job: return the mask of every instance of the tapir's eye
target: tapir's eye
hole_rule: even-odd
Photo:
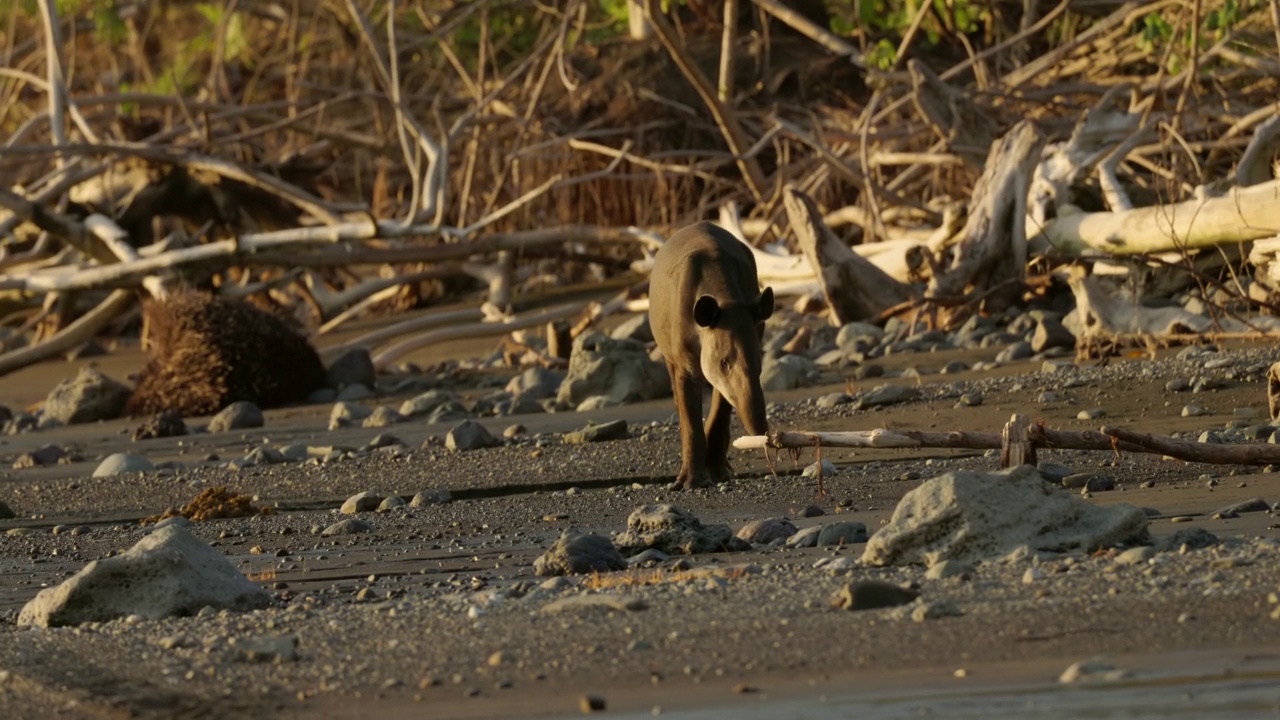
[[[720,362],[721,370],[727,372],[730,368],[730,363],[728,359],[722,359]]]

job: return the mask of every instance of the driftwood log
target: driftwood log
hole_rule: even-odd
[[[1013,463],[1020,459],[1013,448],[1028,445],[1035,448],[1159,454],[1183,461],[1216,464],[1263,465],[1280,464],[1280,445],[1261,443],[1228,445],[1191,442],[1160,437],[1106,425],[1099,431],[1072,431],[1054,430],[1020,421],[1016,414],[1009,427],[1026,427],[1025,439],[1020,438],[1013,432],[1000,433],[973,431],[919,431],[881,428],[867,431],[812,432],[778,431],[766,435],[741,437],[733,442],[737,449],[835,447],[876,449],[899,448],[939,448],[984,450],[997,449]]]
[[[838,325],[875,318],[888,308],[896,306],[911,299],[910,288],[891,277],[870,261],[855,253],[827,227],[813,200],[797,188],[792,187],[785,190],[785,205],[790,224],[826,298],[832,324]]]

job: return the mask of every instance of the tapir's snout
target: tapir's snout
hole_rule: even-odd
[[[766,413],[766,405],[764,395],[759,380],[753,378],[747,398],[742,399],[735,408],[738,412],[743,423],[750,435],[765,435],[768,431],[768,423]]]

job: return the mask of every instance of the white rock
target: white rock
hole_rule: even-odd
[[[17,625],[48,627],[72,625],[93,621],[103,622],[133,614],[148,620],[178,615],[193,615],[205,606],[243,611],[264,607],[270,601],[267,592],[247,579],[221,553],[195,537],[182,525],[171,525],[152,532],[127,551],[117,556],[92,562],[60,585],[43,590],[22,609]]]
[[[155,469],[153,464],[145,457],[130,453],[115,453],[104,459],[93,472],[93,477],[103,477],[138,472],[148,472]]]

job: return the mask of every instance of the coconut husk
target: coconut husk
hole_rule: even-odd
[[[162,301],[147,301],[143,310],[149,357],[125,410],[131,417],[175,410],[185,416],[211,415],[234,401],[250,401],[265,409],[301,400],[326,383],[325,367],[307,340],[275,316],[240,300],[221,298],[197,291],[178,291]]]

